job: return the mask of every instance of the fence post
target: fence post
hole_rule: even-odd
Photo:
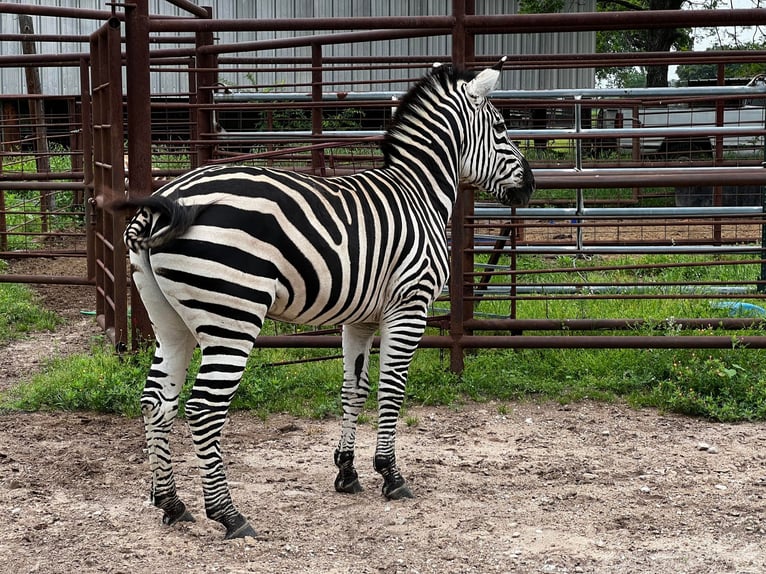
[[[312,143],[318,143],[316,140],[322,136],[323,128],[322,85],[323,81],[322,66],[322,45],[314,42],[311,46],[311,98],[312,102],[311,115],[311,121]],[[313,148],[311,152],[312,162],[312,174],[326,176],[326,170],[324,154],[324,150],[319,148]]]
[[[200,167],[212,159],[214,148],[217,144],[215,136],[217,120],[212,109],[214,98],[213,91],[217,84],[217,55],[201,52],[200,48],[214,45],[213,32],[197,32],[195,36],[196,40],[196,89],[191,95],[192,103],[197,105],[194,115],[198,139],[195,144],[196,152],[196,157],[191,158],[193,167]],[[204,7],[208,18],[212,18],[212,8]]]
[[[467,189],[460,185],[451,224],[450,278],[449,282],[450,312],[449,332],[452,342],[450,350],[450,368],[453,373],[461,373],[464,368],[464,349],[462,343],[463,336],[472,334],[465,330],[464,324],[465,320],[471,318],[473,314],[472,302],[466,298],[473,293],[472,286],[466,284],[466,269],[473,267],[473,255],[470,251],[473,241],[473,231],[468,224],[468,218],[472,215],[474,206],[474,193],[473,188]]]
[[[135,198],[148,196],[152,193],[151,114],[150,86],[149,19],[148,0],[136,0],[136,2],[126,4],[126,46],[127,142],[129,163],[128,168],[129,187],[127,191],[128,195]],[[131,349],[136,350],[154,335],[148,315],[135,286],[131,281],[130,290],[131,312],[130,318],[131,334]]]

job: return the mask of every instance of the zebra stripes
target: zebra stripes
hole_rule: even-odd
[[[334,456],[338,471],[335,490],[352,493],[362,490],[354,462],[356,419],[369,393],[369,354],[374,334],[380,333],[379,422],[374,467],[383,477],[382,493],[391,499],[412,496],[394,457],[396,425],[403,398],[409,364],[425,329],[427,309],[441,291],[448,277],[448,248],[445,233],[460,181],[477,184],[505,203],[526,204],[535,184],[527,162],[509,139],[501,116],[486,98],[499,78],[501,64],[477,74],[457,71],[447,66],[435,69],[410,90],[403,99],[382,146],[385,167],[350,176],[323,178],[258,167],[226,166],[204,167],[179,177],[148,198],[122,203],[139,209],[124,231],[135,281],[157,336],[155,356],[141,399],[153,482],[152,499],[164,512],[165,524],[192,519],[176,492],[168,440],[188,362],[196,344],[201,348],[202,363],[185,409],[200,465],[207,516],[224,524],[227,538],[253,535],[255,531],[233,505],[226,481],[219,436],[250,352],[266,317],[303,324],[342,324],[344,356],[341,437]]]

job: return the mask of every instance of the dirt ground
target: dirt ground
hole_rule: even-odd
[[[140,420],[86,413],[25,413],[0,415],[0,561],[2,572],[93,573],[362,573],[752,573],[766,573],[766,434],[760,424],[718,424],[614,404],[582,403],[565,406],[548,403],[466,404],[456,408],[410,408],[398,432],[398,460],[417,498],[390,503],[380,496],[381,479],[373,472],[374,426],[362,425],[358,435],[358,465],[365,491],[355,496],[334,493],[332,453],[340,431],[338,420],[300,420],[281,414],[265,421],[237,412],[227,425],[223,444],[234,501],[259,532],[259,537],[225,543],[222,528],[206,519],[188,429],[182,420],[175,427],[173,441],[179,489],[198,522],[162,527],[159,512],[147,503],[150,483]],[[61,331],[34,335],[0,349],[0,392],[21,381],[53,355],[85,350],[98,329],[80,310],[93,308],[92,295],[87,288],[54,286],[40,289],[44,302],[71,319]]]

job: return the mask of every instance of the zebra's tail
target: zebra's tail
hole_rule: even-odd
[[[128,223],[124,233],[124,241],[129,250],[136,252],[161,246],[185,233],[194,222],[205,205],[184,205],[173,199],[159,195],[142,198],[130,199],[117,201],[111,204],[111,208],[116,211],[128,208],[135,208],[139,210]]]

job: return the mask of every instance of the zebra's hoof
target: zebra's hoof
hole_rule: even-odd
[[[238,538],[251,537],[256,537],[257,533],[256,532],[245,518],[240,514],[233,520],[228,523],[224,522],[224,526],[226,527],[227,531],[225,536],[225,540],[230,540]]]
[[[178,501],[171,510],[166,510],[163,515],[162,523],[167,526],[171,526],[181,522],[195,522],[193,515],[188,511],[182,502]]]
[[[412,492],[406,483],[404,483],[399,486],[392,488],[385,488],[389,485],[384,484],[383,489],[383,494],[387,499],[394,500],[398,500],[408,498],[415,498]]]
[[[334,456],[335,463],[339,470],[334,485],[337,492],[342,493],[354,494],[364,491],[358,479],[358,474],[354,467],[354,455],[353,451],[347,451],[343,452],[336,450]]]
[[[363,488],[357,477],[348,482],[344,482],[343,478],[340,473],[335,481],[335,490],[340,493],[349,494],[356,494],[362,492]]]

